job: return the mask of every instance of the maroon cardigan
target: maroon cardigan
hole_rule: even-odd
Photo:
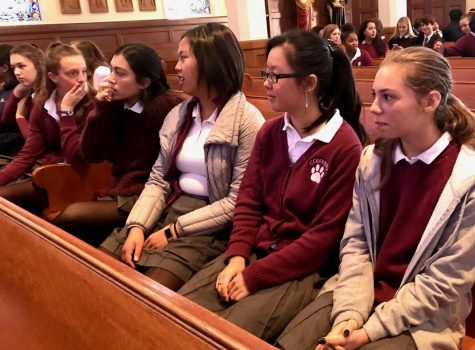
[[[259,132],[239,192],[233,222],[233,228],[227,252],[227,257],[240,256],[249,259],[252,253],[256,252],[260,258],[247,266],[243,272],[244,281],[250,293],[306,276],[317,271],[323,274],[335,272],[333,267],[338,266],[338,246],[343,234],[345,224],[351,205],[355,173],[362,149],[359,139],[351,127],[345,121],[328,144],[317,140],[298,160],[294,165],[290,165],[286,132],[282,130],[284,123],[281,117],[266,122]]]

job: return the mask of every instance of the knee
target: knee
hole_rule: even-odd
[[[81,221],[87,213],[87,210],[83,204],[84,203],[72,203],[62,210],[58,216],[53,220],[53,224],[60,227],[65,228],[75,224]]]

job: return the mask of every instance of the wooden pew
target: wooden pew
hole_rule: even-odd
[[[274,348],[268,344],[160,285],[141,274],[75,238],[43,220],[0,198],[0,244],[4,250],[0,272],[0,342],[2,349],[40,350],[146,349],[199,349],[258,349],[269,350]]]
[[[107,188],[113,183],[113,177],[111,172],[112,166],[107,162],[93,164],[58,164],[46,165],[36,168],[32,173],[32,180],[35,185],[47,191],[48,196],[49,206],[42,212],[42,217],[49,221],[51,221],[64,209],[71,203],[93,200],[97,190]]]

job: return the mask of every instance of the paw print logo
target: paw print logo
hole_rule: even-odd
[[[318,184],[319,184],[325,173],[325,169],[321,164],[317,164],[311,168],[311,175],[310,179]]]

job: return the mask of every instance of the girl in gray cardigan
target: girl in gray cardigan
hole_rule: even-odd
[[[371,108],[380,138],[364,151],[356,175],[352,209],[349,216],[340,248],[340,263],[339,274],[328,281],[315,301],[299,314],[287,327],[277,341],[282,349],[456,349],[461,347],[465,330],[465,320],[470,312],[472,300],[471,291],[475,278],[475,163],[475,120],[473,114],[451,92],[451,76],[449,63],[442,56],[426,48],[413,47],[387,55],[376,76],[373,87],[375,99]]]
[[[182,91],[192,97],[173,109],[168,115],[160,131],[160,153],[144,189],[129,216],[124,229],[114,231],[100,247],[116,256],[132,267],[140,266],[148,276],[175,291],[206,263],[224,252],[229,235],[237,194],[254,142],[256,134],[264,120],[260,112],[248,102],[241,91],[243,71],[243,54],[233,33],[224,25],[209,23],[189,30],[183,36],[179,44],[177,69]]]

